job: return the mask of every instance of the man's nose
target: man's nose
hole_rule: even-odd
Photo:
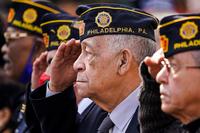
[[[159,72],[156,77],[156,81],[161,84],[166,83],[168,83],[168,75],[169,75],[167,71],[167,68],[165,67],[163,67]]]
[[[85,63],[84,65],[83,60],[82,53],[77,59],[74,64],[73,67],[76,72],[79,72],[85,70]]]
[[[5,44],[4,44],[1,49],[1,51],[4,55],[8,50],[8,46]]]

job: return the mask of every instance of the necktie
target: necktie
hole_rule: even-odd
[[[109,133],[109,129],[111,129],[114,125],[114,124],[111,120],[109,116],[107,114],[107,117],[105,117],[98,129],[97,132],[98,133]]]

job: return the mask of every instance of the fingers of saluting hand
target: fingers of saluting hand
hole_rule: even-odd
[[[63,60],[67,60],[70,59],[70,60],[74,58],[74,57],[78,57],[79,53],[80,55],[81,50],[80,41],[78,40],[73,39],[69,40],[69,41],[65,43],[66,42],[61,43],[61,44],[58,49],[54,60],[59,60],[59,61]]]
[[[80,41],[78,40],[72,39],[65,44],[66,45],[64,53],[64,57],[67,58],[72,58],[80,54],[81,48]]]
[[[66,49],[66,44],[65,42],[62,42],[58,48],[57,52],[56,50],[56,55],[55,55],[53,60],[58,61],[56,60],[60,61],[64,58],[64,54]],[[68,50],[67,53],[69,53],[70,49],[69,47],[67,50]]]
[[[78,59],[76,58],[80,55],[81,51],[81,47],[80,42],[79,40],[75,40],[75,41],[76,42],[72,43],[72,47],[70,55],[71,55],[73,60],[76,59]]]
[[[144,63],[148,66],[148,70],[152,77],[155,78],[157,74],[160,70],[162,67],[161,62],[164,58],[164,55],[162,49],[159,49],[157,52],[156,51],[152,57],[147,57],[144,59]]]
[[[155,52],[155,54],[151,57],[146,57],[144,60],[144,61],[147,66],[151,66],[158,65],[160,64],[164,57],[164,55],[162,49],[159,49],[159,50]]]
[[[47,66],[46,57],[47,59],[47,52],[44,52],[37,58],[36,59],[34,62],[33,66],[33,70],[39,69],[40,70],[45,70]]]
[[[69,56],[71,52],[72,48],[72,45],[75,41],[75,39],[72,39],[67,42],[68,43],[62,42],[58,49],[54,58],[56,59],[54,60],[61,60],[65,58],[63,57]]]

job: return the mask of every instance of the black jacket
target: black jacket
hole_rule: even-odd
[[[35,113],[38,120],[39,120],[42,132],[43,133],[56,133],[54,132],[61,133],[96,133],[98,128],[105,117],[106,117],[107,113],[96,105],[95,103],[90,104],[84,112],[80,116],[77,112],[77,109],[75,96],[73,91],[73,87],[69,88],[63,92],[47,98],[45,98],[46,92],[46,85],[43,85],[31,94],[30,99],[31,104],[33,105],[33,109]],[[137,112],[136,112],[131,121],[126,132],[127,133],[139,133]],[[30,119],[27,121],[31,121]]]

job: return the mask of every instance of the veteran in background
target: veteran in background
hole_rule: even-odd
[[[40,26],[41,26],[43,33],[43,40],[46,48],[46,52],[45,52],[38,57],[35,61],[33,65],[33,69],[31,81],[31,89],[33,90],[37,89],[40,85],[44,84],[46,81],[50,80],[51,62],[56,53],[57,50],[61,43],[65,43],[69,40],[73,38],[77,40],[79,40],[79,33],[78,29],[73,27],[73,23],[77,20],[77,18],[69,15],[70,14],[65,13],[57,14],[48,13],[42,17]],[[76,95],[77,100],[77,104],[79,104],[82,98],[80,96]],[[77,91],[74,87],[75,94],[77,94]],[[75,72],[74,77],[76,77],[76,73]],[[81,51],[78,51],[79,55]]]
[[[4,46],[2,48],[2,52],[4,55],[5,64],[4,66],[4,70],[8,77],[9,77],[23,84],[25,84],[29,82],[31,77],[32,67],[32,63],[36,57],[38,57],[43,50],[44,52],[44,46],[42,40],[42,31],[39,24],[40,24],[40,20],[43,15],[47,13],[53,13],[57,14],[62,12],[62,11],[50,3],[42,1],[37,0],[39,1],[34,2],[29,0],[13,0],[9,9],[8,19],[7,20],[8,24],[8,28],[6,30],[5,34],[6,42]]]
[[[44,14],[49,13],[53,13],[57,14],[63,12],[55,6],[50,3],[46,1],[35,0],[34,2],[30,0],[13,0],[9,9],[8,20],[7,18],[8,26],[4,35],[5,35],[6,42],[1,49],[3,54],[3,59],[5,60],[4,69],[6,76],[20,83],[25,86],[31,79],[32,67],[32,63],[45,49],[42,39],[42,31],[40,27],[40,19]],[[18,121],[16,132],[28,132],[27,130],[28,128],[23,120],[23,114],[25,111],[26,106],[23,104],[21,111],[21,113],[17,114],[18,118],[15,119]],[[19,112],[20,106],[17,112]]]
[[[189,130],[192,133],[200,133],[200,95],[199,97],[200,90],[199,85],[200,87],[200,81],[199,83],[200,75],[200,57],[199,59],[200,53],[200,19],[199,14],[189,14],[187,15],[176,15],[167,17],[162,19],[160,27],[161,43],[165,57],[162,61],[162,63],[164,66],[158,74],[157,77],[157,81],[161,84],[160,89],[162,105],[161,107],[164,112],[168,113],[177,118],[183,123],[185,124],[185,128]],[[177,39],[171,39],[175,37]],[[170,30],[173,29],[173,32]]]
[[[39,121],[38,121],[31,104],[29,101],[29,97],[30,93],[46,82],[50,79],[51,63],[52,60],[60,44],[63,43],[72,38],[79,39],[78,29],[71,27],[72,23],[76,20],[76,17],[71,16],[66,13],[55,14],[51,13],[47,13],[42,17],[40,22],[40,26],[42,30],[43,40],[46,50],[46,52],[44,52],[37,58],[36,59],[33,64],[33,69],[30,88],[27,89],[28,93],[27,94],[27,101],[26,106],[27,104],[26,117],[26,121],[28,125],[34,127],[35,129],[40,128]],[[76,77],[76,73],[74,73],[74,77]],[[80,50],[79,53],[80,55]]]
[[[45,82],[45,81],[50,79],[49,75],[50,75],[51,66],[51,62],[57,50],[61,43],[65,43],[69,40],[73,38],[77,40],[79,39],[79,33],[77,28],[72,27],[72,23],[78,18],[74,17],[73,17],[66,13],[62,13],[58,14],[48,13],[42,17],[40,26],[42,29],[43,40],[46,50],[46,52],[45,52],[38,57],[35,61],[33,65],[33,68],[31,89],[35,89],[37,88]]]
[[[160,34],[160,40],[162,49],[155,53],[154,57],[147,57],[143,62],[149,67],[146,69],[157,82],[156,83],[151,80],[153,84],[151,84],[151,90],[155,89],[160,87],[160,94],[161,103],[161,107],[162,111],[176,118],[181,121],[183,125],[181,124],[174,126],[174,123],[163,125],[163,132],[168,132],[168,129],[170,126],[174,128],[173,132],[178,133],[200,133],[200,110],[199,112],[200,104],[200,98],[199,94],[200,90],[199,88],[200,68],[200,63],[199,59],[200,51],[200,35],[199,31],[200,23],[200,19],[199,14],[179,14],[165,17],[161,20],[159,28]],[[155,113],[156,118],[159,113]],[[160,67],[162,63],[163,67]]]

